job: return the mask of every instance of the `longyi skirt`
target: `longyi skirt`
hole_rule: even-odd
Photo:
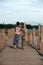
[[[13,41],[13,45],[14,45],[18,46],[19,44],[19,42],[20,34],[15,34],[14,40]]]

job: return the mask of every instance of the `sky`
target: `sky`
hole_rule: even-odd
[[[37,25],[38,24],[43,24],[43,0],[0,0],[0,23],[10,24],[14,24],[18,21],[21,22],[25,22],[27,24]]]

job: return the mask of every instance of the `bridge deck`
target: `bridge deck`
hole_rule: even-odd
[[[35,49],[28,47],[30,46],[24,45],[24,50],[20,49],[14,49],[7,46],[6,48],[5,46],[5,48],[0,55],[0,65],[43,65],[43,57],[40,56],[36,51],[37,50],[33,50]]]

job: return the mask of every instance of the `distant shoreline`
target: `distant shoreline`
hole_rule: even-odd
[[[0,29],[3,28],[15,28],[15,24],[0,24]],[[32,28],[38,29],[38,25],[32,25],[26,24],[26,28],[29,29],[34,29]]]

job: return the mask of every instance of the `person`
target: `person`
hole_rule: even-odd
[[[21,32],[20,23],[18,22],[17,21],[15,31],[15,35],[13,43],[13,47],[16,48],[17,48],[19,44],[20,32]]]

